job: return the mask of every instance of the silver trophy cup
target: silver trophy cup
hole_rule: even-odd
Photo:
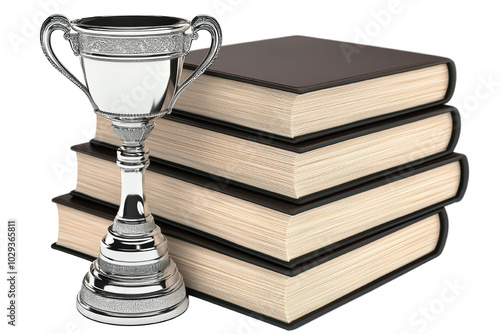
[[[113,129],[123,142],[117,153],[117,163],[121,170],[122,182],[120,207],[114,221],[101,241],[100,253],[83,280],[82,286],[77,298],[77,309],[88,318],[105,323],[131,325],[154,323],[170,319],[183,313],[188,308],[188,300],[182,276],[169,256],[166,238],[162,235],[149,210],[144,192],[144,172],[149,164],[148,149],[142,144],[155,126],[155,119],[171,112],[172,108],[181,92],[211,65],[219,52],[222,40],[220,27],[215,19],[207,16],[197,16],[190,22],[181,18],[157,16],[125,16],[91,17],[70,21],[62,15],[52,15],[43,23],[40,36],[42,49],[49,62],[87,95],[96,113],[111,120]],[[63,66],[51,49],[51,34],[57,30],[62,30],[75,55],[79,56],[85,79],[85,84],[80,81]],[[200,30],[207,30],[212,36],[210,49],[202,63],[183,83],[179,83],[185,55],[189,52],[192,41]]]

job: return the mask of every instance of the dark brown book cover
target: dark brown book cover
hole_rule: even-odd
[[[291,269],[283,267],[275,263],[257,257],[252,254],[230,247],[213,239],[201,236],[179,228],[160,219],[156,219],[158,224],[165,235],[191,243],[254,265],[288,276],[295,276],[307,270],[397,231],[414,223],[435,214],[439,214],[441,226],[440,236],[435,250],[427,255],[408,264],[320,308],[290,323],[285,323],[265,315],[259,314],[223,300],[188,288],[189,294],[270,323],[286,329],[294,329],[376,288],[440,255],[444,247],[448,229],[448,220],[444,208],[437,208],[426,213],[406,220],[400,220],[398,224],[386,228],[347,244],[342,247],[338,247],[326,253],[317,255],[308,261]],[[100,201],[91,200],[77,196],[68,194],[53,198],[55,203],[66,206],[98,216],[112,221],[116,213],[116,207]],[[95,260],[90,256],[53,243],[52,247],[89,260]]]
[[[278,38],[223,46],[216,60],[204,74],[298,94],[324,89],[437,65],[446,64],[449,72],[449,87],[443,99],[429,104],[356,122],[335,128],[305,135],[294,138],[282,137],[283,141],[297,142],[371,122],[404,113],[448,102],[453,94],[456,81],[456,69],[452,60],[442,57],[418,53],[317,38],[302,36],[290,36]],[[191,51],[185,60],[184,67],[191,70],[197,67],[204,57],[207,49]],[[223,122],[229,126],[239,127],[246,131],[263,134],[262,131]],[[199,117],[209,121],[222,122],[182,111],[178,110],[173,113],[183,113],[193,117]],[[360,51],[351,54],[352,50]]]
[[[447,64],[454,71],[453,62],[447,58],[424,54],[371,46],[354,44],[338,41],[302,36],[290,36],[284,37],[223,46],[217,58],[205,74],[299,94],[374,78],[418,69],[441,64]],[[184,68],[195,69],[206,55],[207,49],[190,51],[185,60]],[[344,51],[357,48],[360,52],[348,57]],[[454,88],[454,80],[450,80],[450,90]]]
[[[459,111],[453,107],[445,105],[430,108],[422,112],[403,115],[371,124],[315,138],[297,143],[286,142],[274,137],[267,137],[220,124],[212,123],[178,114],[167,115],[169,120],[236,137],[300,154],[344,141],[407,124],[449,112],[453,121],[453,131],[447,148],[442,152],[411,162],[412,165],[417,165],[452,153],[455,148],[459,138],[461,126]],[[186,170],[217,181],[220,184],[231,184],[294,204],[304,204],[328,195],[380,177],[406,168],[405,165],[395,167],[360,178],[340,185],[298,198],[294,198],[286,196],[212,174],[172,162],[152,157],[152,161],[157,161],[163,164]],[[116,151],[117,147],[109,144],[93,140],[91,142],[96,146],[104,146]]]

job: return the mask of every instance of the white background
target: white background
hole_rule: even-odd
[[[27,333],[134,333],[142,329],[167,333],[279,333],[283,330],[192,297],[189,311],[175,320],[143,328],[109,326],[87,320],[77,313],[74,300],[82,278],[89,266],[89,262],[49,249],[57,237],[57,211],[50,198],[73,190],[76,180],[76,159],[69,146],[92,139],[95,120],[90,104],[82,92],[51,67],[41,52],[38,39],[38,30],[43,19],[56,11],[72,19],[96,15],[139,14],[169,15],[191,18],[200,13],[215,16],[221,24],[226,44],[297,34],[355,42],[445,56],[455,60],[458,72],[457,89],[450,103],[460,108],[463,125],[457,151],[468,155],[471,172],[468,191],[463,201],[449,208],[450,228],[447,246],[440,257],[400,278],[298,329],[294,333],[381,333],[388,334],[497,332],[499,305],[499,199],[498,152],[500,112],[500,57],[498,5],[495,1],[478,0],[472,1],[399,0],[390,15],[379,15],[394,7],[390,0],[342,1],[254,1],[247,0],[165,1],[27,0],[1,2],[1,100],[0,131],[4,144],[1,148],[0,200],[1,238],[0,331]],[[18,328],[6,326],[7,287],[6,282],[6,223],[8,218],[19,219],[19,269]],[[74,72],[80,73],[77,60],[61,36],[54,34],[56,50]],[[208,37],[194,43],[195,48],[208,47]],[[459,285],[458,289],[449,290],[449,285]]]

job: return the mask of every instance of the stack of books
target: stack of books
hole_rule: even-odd
[[[346,43],[298,36],[224,46],[216,62],[182,94],[173,113],[157,121],[156,127],[145,144],[150,148],[152,162],[146,174],[146,190],[149,206],[163,232],[167,235],[170,253],[182,274],[190,294],[256,317],[282,327],[292,329],[375,288],[439,255],[444,247],[448,225],[444,206],[460,200],[465,193],[468,171],[466,156],[453,152],[460,132],[459,114],[455,108],[444,105],[451,97],[455,83],[455,69],[452,60],[434,56],[367,46],[346,58]],[[73,146],[78,158],[78,180],[75,192],[55,198],[59,212],[59,237],[53,247],[91,259],[98,255],[100,240],[113,220],[120,198],[120,172],[115,163],[116,148],[121,144],[106,120],[98,115],[96,136],[92,142]],[[185,62],[184,77],[202,60],[205,50],[191,52]]]

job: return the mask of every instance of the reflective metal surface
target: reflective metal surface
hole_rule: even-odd
[[[180,18],[152,16],[118,16],[85,18],[70,22],[65,16],[53,15],[43,23],[40,36],[42,49],[51,64],[84,92],[88,97],[95,111],[108,117],[134,118],[141,117],[156,117],[170,112],[180,93],[212,64],[219,52],[222,40],[220,27],[215,19],[207,16],[197,16],[190,22]],[[83,84],[60,63],[51,47],[50,37],[54,30],[62,30],[75,55],[80,56],[85,79],[87,86]],[[200,30],[206,30],[211,34],[212,40],[210,49],[206,57],[196,70],[182,84],[178,82],[185,55],[189,52],[192,40],[196,39]]]
[[[94,320],[111,324],[132,325],[152,323],[167,320],[183,313],[189,306],[183,279],[175,264],[169,257],[167,240],[156,225],[147,204],[144,188],[144,172],[149,164],[149,154],[143,143],[154,128],[156,118],[170,112],[180,93],[194,80],[209,67],[219,52],[221,44],[221,29],[214,18],[199,15],[190,22],[179,18],[155,16],[126,16],[94,17],[70,21],[62,15],[53,15],[43,23],[40,38],[43,51],[50,63],[87,95],[95,111],[112,121],[112,128],[123,143],[117,153],[117,163],[121,170],[122,180],[121,203],[113,224],[101,241],[100,253],[83,280],[82,287],[77,297],[77,309],[85,316]],[[212,37],[211,47],[205,59],[186,81],[179,84],[184,57],[189,51],[192,41],[200,30],[208,30]],[[51,47],[51,33],[56,30],[62,30],[75,55],[80,57],[86,84],[82,83],[61,64]]]

